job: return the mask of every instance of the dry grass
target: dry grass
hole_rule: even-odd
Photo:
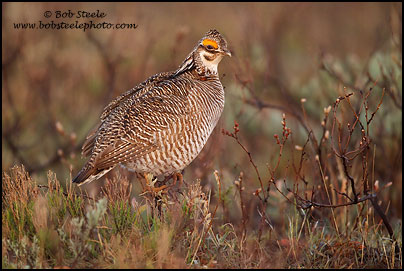
[[[161,211],[156,210],[157,202],[152,203],[146,194],[140,201],[130,197],[131,187],[127,179],[119,177],[109,180],[103,195],[96,199],[90,199],[77,195],[79,191],[64,191],[52,173],[48,175],[48,188],[39,188],[23,167],[16,166],[3,175],[3,208],[2,212],[3,260],[3,268],[59,268],[63,267],[78,268],[220,268],[296,267],[301,268],[402,268],[401,237],[400,228],[396,229],[397,252],[395,242],[383,236],[383,229],[377,224],[372,226],[359,224],[357,229],[353,229],[348,236],[336,235],[331,226],[321,226],[306,219],[302,220],[298,212],[288,217],[289,223],[282,229],[271,230],[259,238],[256,231],[250,229],[246,236],[240,231],[242,224],[223,223],[211,210],[216,210],[218,206],[212,206],[211,195],[203,192],[199,182],[180,189],[180,193],[173,196],[163,194],[153,199],[160,202]],[[109,189],[119,183],[124,189]],[[364,216],[374,217],[370,209]],[[283,230],[287,232],[286,236],[277,235]]]

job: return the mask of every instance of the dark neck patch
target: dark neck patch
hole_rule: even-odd
[[[214,54],[213,56],[203,55],[205,59],[209,61],[213,61],[215,58]]]

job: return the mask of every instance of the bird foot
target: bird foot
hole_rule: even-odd
[[[180,173],[175,173],[171,175],[165,177],[163,183],[167,183],[172,177],[174,183],[170,184],[164,184],[158,187],[153,186],[156,184],[157,179],[153,180],[150,176],[150,175],[145,173],[144,176],[145,181],[146,179],[146,185],[144,188],[150,192],[155,193],[159,193],[159,192],[163,193],[167,193],[169,189],[177,184],[177,181],[179,181],[179,187],[181,187],[184,181],[183,180],[183,175]]]

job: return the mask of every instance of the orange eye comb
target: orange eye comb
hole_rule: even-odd
[[[208,39],[204,39],[202,43],[205,47],[209,45],[213,46],[214,49],[217,49],[218,47],[217,41],[216,43],[215,41]]]

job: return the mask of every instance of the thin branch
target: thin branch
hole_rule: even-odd
[[[306,205],[302,205],[298,206],[301,207],[303,209],[308,209],[312,207],[329,208],[336,208],[346,206],[355,205],[357,204],[376,197],[376,194],[369,194],[361,198],[359,198],[357,202],[352,201],[350,202],[339,204],[331,205],[333,204],[325,204],[314,202],[313,201],[304,199],[299,196],[298,195],[299,199],[300,200],[304,202],[308,204]]]
[[[260,183],[261,189],[261,190],[264,194],[264,198],[266,198],[265,196],[263,183],[259,172],[257,167],[252,158],[251,154],[247,149],[240,141],[237,134],[238,134],[239,130],[239,125],[235,120],[234,131],[235,132],[231,133],[222,128],[222,133],[235,139],[238,144],[244,151],[248,156],[251,164],[253,166],[256,173],[258,179]]]
[[[341,156],[342,164],[343,162],[344,172],[346,176],[350,181],[352,192],[354,196],[354,201],[352,202],[358,202],[358,196],[356,192],[355,186],[355,182],[353,178],[349,175],[347,165],[348,158],[344,157],[346,156]]]

